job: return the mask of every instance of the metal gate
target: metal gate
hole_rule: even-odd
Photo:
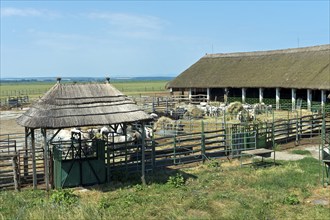
[[[62,188],[69,187],[82,186],[105,183],[106,179],[105,152],[105,146],[104,141],[100,140],[82,140],[80,133],[77,139],[72,135],[71,141],[67,142],[52,142],[53,148],[54,174],[54,184],[55,188]]]

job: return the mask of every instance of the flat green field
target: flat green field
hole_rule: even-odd
[[[32,99],[41,96],[53,86],[56,82],[31,82],[29,83],[2,83],[1,85],[0,98],[2,101],[7,99],[9,97],[25,96],[28,95]],[[168,81],[132,81],[128,82],[115,82],[111,84],[122,92],[127,95],[138,95],[151,94],[167,93],[165,86]]]

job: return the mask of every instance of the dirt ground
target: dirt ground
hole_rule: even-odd
[[[0,111],[0,135],[6,134],[19,133],[24,133],[24,127],[21,126],[17,124],[16,119],[17,118],[24,113],[27,109],[23,109],[21,110],[16,110],[4,111]]]

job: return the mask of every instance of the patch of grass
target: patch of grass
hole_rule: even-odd
[[[156,174],[153,182],[146,186],[139,185],[135,182],[122,184],[116,183],[85,191],[74,190],[73,194],[78,196],[78,201],[72,205],[65,205],[61,202],[53,204],[52,195],[58,194],[59,200],[66,201],[65,196],[55,191],[51,192],[49,196],[43,191],[24,190],[19,193],[12,191],[0,191],[0,219],[105,219],[109,218],[114,219],[242,219],[330,219],[329,206],[316,206],[306,202],[314,198],[315,191],[320,193],[323,189],[318,180],[319,165],[318,161],[311,157],[307,157],[301,160],[288,162],[284,161],[278,166],[259,169],[227,167],[224,161],[221,165],[221,172],[212,166],[202,165],[192,168],[182,169],[179,173],[169,170],[163,170]],[[329,194],[322,191],[322,198],[330,199]]]
[[[311,156],[311,152],[307,150],[301,150],[295,149],[297,150],[292,150],[291,153],[293,154],[306,155]]]

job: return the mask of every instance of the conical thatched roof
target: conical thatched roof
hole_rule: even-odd
[[[37,102],[21,116],[17,119],[17,123],[25,127],[34,128],[64,128],[103,125],[134,122],[137,121],[144,121],[153,119],[148,114],[138,108],[136,104],[109,83],[93,84],[62,84],[58,82]]]
[[[330,90],[330,44],[318,46],[292,49],[254,52],[219,54],[210,54],[203,57],[173,80],[167,84],[167,88],[236,88],[277,88],[318,89]]]

